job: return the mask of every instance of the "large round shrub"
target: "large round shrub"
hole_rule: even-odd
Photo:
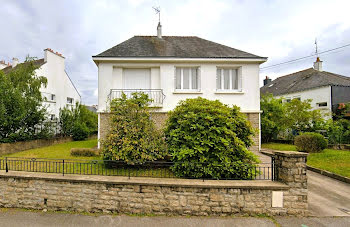
[[[169,112],[169,117],[165,131],[168,149],[174,163],[172,169],[177,176],[193,178],[217,178],[248,179],[252,177],[252,172],[258,160],[254,154],[246,148],[252,145],[251,137],[253,134],[253,130],[245,115],[239,112],[239,108],[235,106],[231,108],[217,100],[213,101],[198,97],[200,98],[188,99],[179,103],[179,104],[173,111]]]
[[[111,110],[112,116],[110,120],[110,129],[106,139],[102,141],[102,155],[104,160],[117,160],[124,161],[129,164],[141,164],[147,161],[162,160],[167,154],[166,146],[162,132],[156,129],[154,123],[150,118],[150,114],[148,108],[148,104],[150,100],[146,94],[142,93],[133,93],[131,98],[127,98],[124,93],[121,98],[114,99],[111,104]]]
[[[299,151],[312,153],[316,152],[320,152],[326,148],[327,148],[328,144],[328,142],[321,134],[312,132],[308,132],[300,135],[295,138],[294,143],[296,145],[296,149]]]

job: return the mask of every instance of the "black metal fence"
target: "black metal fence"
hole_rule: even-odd
[[[175,164],[181,164],[183,163],[163,162],[146,162],[142,164],[131,165],[121,161],[86,160],[70,159],[50,159],[28,158],[0,157],[0,170],[5,170],[6,172],[15,171],[37,172],[46,173],[67,174],[90,175],[115,176],[136,177],[170,178],[178,178],[173,171]],[[219,179],[228,180],[242,180],[243,175],[245,180],[275,180],[275,166],[273,157],[271,163],[247,164],[231,164],[231,167],[239,171],[246,171],[238,174],[239,177],[222,177]],[[206,168],[205,163],[191,163],[193,168]],[[214,179],[216,178],[204,177],[199,177],[196,179]],[[180,177],[183,178],[195,178],[193,177]]]

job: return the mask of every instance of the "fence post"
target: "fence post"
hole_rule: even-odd
[[[8,168],[7,157],[5,159],[6,165],[5,163],[6,167],[6,172],[8,172]]]
[[[271,157],[271,177],[272,181],[273,181],[277,180],[275,178],[275,159],[272,155]]]
[[[63,177],[64,175],[64,158],[63,160]]]

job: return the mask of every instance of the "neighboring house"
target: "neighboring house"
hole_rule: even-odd
[[[162,127],[167,117],[166,113],[176,107],[180,100],[191,98],[202,97],[213,100],[219,100],[225,104],[239,106],[242,112],[246,113],[253,126],[259,130],[260,123],[259,65],[268,59],[194,36],[189,37],[183,36],[162,36],[158,26],[158,36],[135,36],[93,57],[94,61],[98,67],[98,102],[99,124],[99,139],[105,138],[108,128],[108,105],[111,99],[120,97],[123,92],[128,95],[136,91],[142,91],[148,94],[153,100],[151,106],[155,108],[152,117],[158,127]],[[260,137],[259,132],[254,138],[256,150],[260,148]]]
[[[0,61],[0,70],[2,70],[2,69],[7,67],[10,66],[10,63],[7,63],[6,65],[5,61],[1,60],[3,61]]]
[[[36,64],[39,68],[35,72],[37,76],[43,76],[47,78],[47,86],[40,89],[41,93],[44,98],[43,106],[47,108],[49,116],[49,120],[56,120],[59,116],[59,112],[60,108],[67,106],[74,106],[76,102],[81,102],[81,97],[70,78],[65,70],[65,58],[59,53],[52,50],[48,48],[44,50],[44,58],[42,59],[35,60],[34,64]],[[13,58],[12,64],[2,69],[6,74],[16,67],[19,63],[17,58]]]
[[[269,93],[273,94],[277,98],[283,97],[284,101],[288,102],[296,98],[302,100],[312,99],[311,105],[313,109],[318,109],[325,114],[325,118],[330,118],[332,113],[338,106],[338,104],[350,102],[350,77],[340,75],[322,70],[322,62],[318,57],[313,68],[309,68],[301,71],[280,77],[272,81],[267,78],[264,81],[264,85],[260,90],[262,94]]]

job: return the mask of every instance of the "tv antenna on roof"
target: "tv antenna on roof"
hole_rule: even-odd
[[[156,7],[152,7],[155,11],[157,15],[158,13],[159,16],[159,22],[160,24],[160,13],[161,9],[160,11],[160,6]]]
[[[318,59],[319,56],[318,55],[318,49],[317,38],[315,38],[315,53]]]

